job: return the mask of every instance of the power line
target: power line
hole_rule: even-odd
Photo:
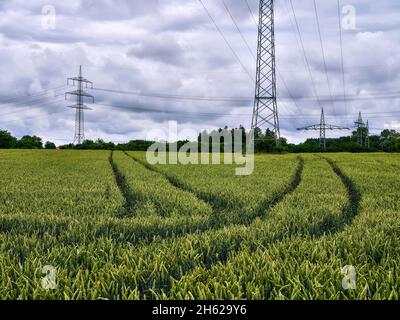
[[[117,90],[100,88],[93,88],[93,90],[129,95],[147,97],[153,98],[196,101],[209,102],[207,101],[226,102],[231,102],[242,103],[247,104],[251,102],[252,97],[218,97],[190,96],[184,95],[180,96],[176,95],[171,95],[156,93],[143,93],[128,91]],[[396,99],[400,98],[400,93],[393,92],[392,95],[371,96],[361,97],[358,96],[350,97],[350,99],[355,100],[375,100],[392,99]],[[285,101],[293,101],[297,106],[297,102],[306,103],[312,102],[316,99],[313,97],[308,97],[296,98],[292,96],[289,98],[282,98],[278,100]],[[45,99],[41,98],[30,102],[25,105],[32,106],[37,104],[44,105],[46,104],[47,98]],[[18,113],[25,112],[26,109],[19,110],[7,113],[1,114],[1,116],[5,116]],[[333,97],[338,101],[342,101],[343,97],[341,96]],[[225,108],[223,107],[231,108],[231,106],[227,106],[221,105],[220,108]],[[302,118],[303,113],[295,117]],[[59,94],[53,97],[56,98],[62,95]],[[326,101],[330,98],[326,97]],[[144,112],[146,109],[143,109]],[[157,113],[159,110],[156,110]]]
[[[302,109],[299,106],[294,97],[289,89],[287,84],[285,80],[280,72],[278,68],[277,67],[277,72],[279,77],[283,84],[288,94],[290,99],[294,104],[298,110],[300,114],[302,113]],[[280,100],[279,98],[278,100]]]
[[[163,93],[149,92],[138,92],[125,90],[121,90],[102,88],[89,88],[92,90],[120,94],[151,98],[164,99],[168,100],[199,101],[224,102],[238,102],[247,103],[253,98],[249,97],[205,96],[176,95]],[[332,98],[328,96],[319,96],[318,98],[310,96],[302,97],[294,97],[289,91],[287,92],[291,95],[287,98],[279,98],[279,100],[286,101],[309,102],[318,101],[318,100],[323,102],[332,100],[335,101],[343,101],[343,95],[332,96]],[[395,92],[383,95],[367,96],[361,96],[357,95],[351,96],[347,96],[346,99],[355,101],[360,100],[375,100],[400,99],[400,92]],[[283,83],[287,88],[287,85],[282,77]]]
[[[130,110],[134,112],[153,113],[164,114],[177,114],[181,116],[184,115],[192,116],[192,118],[201,117],[211,117],[215,116],[230,117],[248,117],[252,115],[249,113],[236,113],[210,112],[194,112],[168,109],[166,110],[154,108],[138,107],[134,106],[122,105],[117,105],[101,103],[95,103],[95,105],[100,106],[108,107],[118,109],[125,109]],[[393,115],[400,114],[400,112],[394,111],[395,112],[363,113],[367,115],[371,115],[370,118],[393,118]],[[308,119],[313,119],[318,118],[319,115],[315,114],[310,114],[306,115],[294,115],[282,115],[281,117],[284,119],[297,119],[301,118]],[[330,118],[345,119],[336,117],[342,115],[348,117],[353,117],[352,115],[340,114],[333,115],[328,115],[325,117]],[[387,116],[380,115],[382,114],[387,114]]]
[[[206,113],[192,112],[188,112],[177,110],[176,111],[170,110],[165,110],[155,109],[143,107],[121,106],[114,105],[108,104],[102,104],[96,103],[96,105],[105,106],[109,107],[122,108],[144,112],[166,113],[185,114],[190,114],[196,116],[229,116],[232,114],[222,113]],[[291,117],[294,119],[304,119],[313,118],[316,116],[313,114],[302,114]],[[390,115],[396,114],[400,114],[400,112],[392,111],[394,112],[364,113],[370,115],[377,115],[386,114]],[[41,107],[50,104],[54,104],[57,102],[63,100],[57,99],[59,100],[42,103],[37,107]],[[251,114],[233,114],[233,116],[243,116],[247,117]],[[291,119],[290,115],[284,115],[282,118]],[[348,115],[346,114],[335,114],[338,115]],[[391,117],[393,116],[386,116]]]
[[[283,6],[279,0],[278,3],[282,9],[286,11],[287,15],[289,18],[291,29],[296,42],[297,47],[300,59],[305,67],[305,71],[307,72],[307,67],[306,62],[302,56],[301,49],[301,45],[299,40],[297,36],[297,33],[296,28],[291,15],[290,12],[288,5],[286,1],[285,1]],[[277,69],[279,77],[284,84],[287,89],[289,95],[295,104],[295,105],[299,112],[299,114],[303,114],[303,110],[298,106],[298,103],[293,96],[289,90],[284,79],[279,70],[280,69]]]
[[[342,79],[343,89],[343,100],[346,113],[347,113],[348,109],[347,102],[346,83],[345,78],[344,63],[343,44],[342,28],[341,17],[341,13],[340,0],[337,0],[338,14],[339,38],[340,37],[339,41],[340,43],[341,66]]]
[[[215,97],[205,96],[199,96],[179,95],[175,95],[163,93],[156,93],[146,92],[148,93],[140,92],[128,91],[111,89],[101,88],[96,88],[96,87],[91,90],[100,91],[121,94],[137,96],[141,97],[154,98],[165,99],[178,100],[201,101],[214,101],[219,102],[217,101],[226,102],[248,102],[253,98],[247,97],[221,97],[213,96]]]
[[[321,114],[320,123],[296,129],[299,131],[303,131],[316,130],[320,131],[320,147],[324,149],[326,152],[326,131],[329,130],[350,130],[350,128],[328,124],[326,123],[324,109],[322,109]]]
[[[332,98],[332,106],[335,114],[335,108],[332,96],[332,92],[331,87],[329,76],[326,59],[322,36],[321,32],[320,23],[317,6],[316,1],[317,0],[313,0],[315,14],[318,30],[319,39],[321,48],[322,55],[324,66],[324,70],[326,75],[328,88],[330,97]]]
[[[116,109],[126,109],[134,112],[147,113],[170,114],[174,114],[179,115],[180,118],[184,118],[195,119],[201,117],[216,117],[216,116],[232,118],[232,119],[241,117],[245,119],[252,115],[248,113],[247,114],[239,113],[234,114],[222,113],[204,113],[192,112],[176,110],[166,110],[129,106],[114,105],[101,103],[96,103],[95,105],[108,107]],[[0,121],[1,124],[33,119],[46,118],[54,114],[64,113],[69,110],[60,110],[47,115],[29,116],[29,117],[10,120],[4,121]],[[364,113],[372,119],[385,118],[393,118],[393,115],[400,115],[400,111],[394,111],[392,112]],[[307,115],[294,116],[290,115],[281,115],[281,119],[291,120],[295,120],[300,118],[307,119],[317,119],[319,115],[312,114]],[[354,116],[341,114],[345,117],[338,117],[339,113],[334,116],[327,116],[327,118],[333,117],[336,119],[347,119]],[[56,105],[59,101],[55,101],[40,105],[42,106],[47,105]],[[370,129],[377,130],[381,129],[375,128]],[[63,101],[61,98],[60,101]]]
[[[249,44],[243,34],[237,23],[225,1],[226,0],[222,0],[222,2],[230,18],[235,26],[247,48],[250,53],[255,60],[257,58],[256,57],[251,49]],[[293,96],[290,91],[285,80],[284,79],[281,73],[277,70],[278,71],[278,75],[280,78],[289,96],[301,114],[301,109],[293,98]],[[252,17],[256,27],[258,30],[258,24],[247,0],[245,0],[245,2],[250,13]]]
[[[46,101],[50,98],[43,98],[24,103],[22,109],[18,109],[18,110],[1,114],[0,116],[6,116],[23,112],[25,112],[30,109],[29,107],[37,105],[35,104],[45,105],[46,103]],[[55,98],[65,95],[63,94],[58,94],[51,98]]]
[[[297,35],[297,31],[288,6],[287,1],[284,1],[284,6],[279,0],[278,3],[281,7],[282,9],[286,11],[287,15],[289,18],[291,29],[293,33],[294,38],[295,38],[299,56],[304,66],[306,72],[307,72],[307,68],[306,63],[302,54],[301,45]]]
[[[278,66],[276,66],[276,69],[278,76],[282,82],[284,86],[284,87],[288,94],[291,101],[295,106],[301,115],[302,111],[302,110],[299,106],[289,88]],[[255,17],[253,12],[247,0],[245,0],[246,5],[257,29],[258,29],[258,24]],[[280,98],[278,98],[278,100],[283,100]]]
[[[302,50],[303,54],[306,64],[307,68],[310,78],[313,90],[319,104],[322,109],[323,107],[321,101],[319,101],[319,97],[317,93],[315,82],[313,77],[309,61],[307,57],[305,49],[303,40],[301,34],[300,28],[292,1],[293,0],[289,0],[290,2],[291,8],[293,13],[294,19],[299,37]]]
[[[46,118],[54,114],[63,113],[69,111],[67,110],[61,110],[59,111],[53,112],[49,114],[44,115],[40,115],[25,117],[16,119],[8,120],[4,121],[0,120],[0,123],[5,124],[13,122],[23,121],[32,119],[45,118]],[[43,104],[42,105],[42,106],[46,105],[55,105],[59,102],[63,101],[63,99],[60,99],[60,101],[56,101]]]
[[[53,91],[66,87],[66,85],[62,85],[60,86],[59,86],[51,88],[28,95],[18,96],[10,98],[8,98],[5,100],[0,101],[0,104],[8,104],[12,103],[17,102],[20,100],[24,100],[41,96],[46,95],[48,92]]]
[[[255,53],[254,55],[252,48],[251,50],[250,46],[245,38],[232,14],[227,5],[225,1],[226,0],[222,0],[223,5],[225,8],[225,9],[230,17],[237,30],[241,37],[241,38],[245,44],[248,50],[254,59],[255,60],[256,58]]]
[[[257,27],[258,24],[254,14],[253,13],[253,12],[248,2],[248,0],[244,0],[249,11],[253,20]]]
[[[251,75],[250,73],[244,65],[239,57],[221,30],[212,16],[205,5],[202,0],[198,0],[201,4],[204,10],[213,24],[229,48],[236,59],[243,69],[247,74],[252,81],[254,81],[254,79]]]

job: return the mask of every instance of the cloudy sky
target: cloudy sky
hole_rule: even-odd
[[[253,15],[258,15],[258,0],[247,0],[251,11],[244,0],[203,0],[204,4],[231,47],[229,47],[198,0],[71,0],[67,1],[33,0],[1,0],[0,5],[0,128],[8,130],[18,137],[27,134],[35,134],[60,144],[71,142],[74,136],[75,110],[66,107],[75,103],[72,98],[65,102],[63,92],[75,89],[66,85],[66,78],[76,76],[82,64],[84,77],[92,81],[96,90],[87,90],[96,97],[95,104],[88,104],[93,110],[85,112],[85,136],[90,139],[101,138],[118,142],[147,137],[150,130],[166,130],[170,121],[177,121],[180,138],[190,137],[190,130],[213,129],[227,125],[231,127],[250,126],[253,103],[257,30]],[[343,90],[337,0],[316,0],[328,73],[325,72],[314,7],[313,0],[293,0],[294,11],[298,22],[307,61],[304,57],[292,9],[289,0],[277,0],[275,6],[278,103],[282,135],[288,138],[290,142],[298,142],[319,133],[295,131],[297,127],[318,123],[321,105],[325,108],[328,123],[338,125],[351,126],[360,111],[364,111],[364,118],[369,120],[373,132],[378,132],[384,128],[400,128],[400,2],[396,0],[341,0],[344,63],[347,103],[342,102]],[[237,22],[241,35],[230,16]],[[126,94],[117,93],[112,90],[130,92]],[[329,133],[335,136],[341,133]]]

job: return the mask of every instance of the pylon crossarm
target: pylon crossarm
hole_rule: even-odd
[[[72,106],[67,106],[67,108],[79,109],[86,110],[93,110],[93,109],[85,105],[70,105]]]
[[[350,128],[337,126],[333,125],[327,125],[325,128],[325,129],[330,130],[350,130]]]
[[[90,98],[94,98],[94,96],[84,91],[79,90],[75,90],[77,91],[66,92],[66,95],[69,95],[82,96]]]
[[[90,81],[82,77],[75,77],[71,78],[68,78],[67,81],[68,85],[70,80],[71,81],[72,81],[74,86],[75,81],[76,82],[80,82],[79,81],[84,83],[93,85],[93,82]]]
[[[316,130],[321,130],[321,129],[320,125],[313,125],[309,126],[300,128],[297,128],[298,131]]]

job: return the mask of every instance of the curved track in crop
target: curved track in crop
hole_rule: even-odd
[[[131,191],[128,184],[125,179],[125,178],[116,165],[113,160],[113,152],[112,150],[109,157],[109,161],[114,174],[116,183],[120,191],[124,198],[123,209],[123,210],[116,213],[117,218],[122,218],[128,216],[129,214],[130,208],[133,208],[135,203],[134,196]]]
[[[211,194],[206,195],[195,191],[187,184],[181,181],[177,178],[162,171],[144,161],[141,160],[131,155],[126,152],[124,152],[126,156],[130,158],[143,166],[147,169],[151,171],[155,172],[161,175],[167,179],[171,185],[184,191],[189,192],[196,196],[199,199],[207,203],[215,210],[222,209],[230,205],[223,199],[217,197],[213,197]]]
[[[168,174],[145,162],[125,152],[126,155],[146,168],[163,176],[175,187],[187,192],[191,193],[199,199],[209,204],[213,209],[213,216],[217,216],[219,211],[230,207],[232,205],[226,202],[225,200],[210,193],[205,194],[194,190],[194,189],[187,184],[176,177]],[[297,157],[298,164],[294,176],[292,180],[284,190],[272,196],[262,200],[258,206],[252,211],[251,218],[245,221],[241,221],[241,225],[250,225],[255,218],[262,217],[270,210],[283,200],[288,195],[295,191],[300,183],[304,166],[304,159],[300,157]],[[229,222],[222,225],[212,220],[210,223],[210,228],[220,228],[229,224]]]
[[[342,211],[342,220],[343,218],[342,224],[338,226],[337,230],[332,230],[337,232],[343,229],[345,225],[350,224],[359,213],[362,196],[352,180],[346,175],[334,161],[330,159],[326,159],[326,160],[332,168],[335,173],[341,180],[343,184],[347,190],[349,201],[349,205],[345,207]]]
[[[81,170],[71,178],[73,172],[70,159],[52,161],[48,171],[32,170],[32,164],[24,175],[17,171],[3,175],[3,179],[19,174],[20,184],[36,186],[38,199],[49,197],[49,209],[42,213],[39,205],[28,194],[25,202],[18,197],[18,185],[13,193],[6,190],[4,199],[10,204],[0,216],[1,263],[24,291],[23,297],[31,298],[40,286],[40,274],[29,285],[19,280],[22,275],[29,276],[45,264],[54,264],[60,266],[60,290],[50,294],[52,298],[70,297],[139,299],[166,298],[258,298],[251,293],[258,290],[259,298],[355,298],[352,294],[347,295],[340,290],[340,268],[343,263],[359,263],[361,288],[369,288],[367,293],[357,292],[359,298],[395,297],[396,280],[387,276],[387,271],[394,270],[398,252],[398,200],[399,181],[397,171],[378,166],[376,158],[370,161],[366,169],[351,158],[304,156],[296,161],[292,156],[286,164],[281,158],[271,167],[262,157],[258,170],[251,180],[236,179],[224,189],[220,188],[232,180],[228,171],[177,168],[143,167],[144,163],[134,163],[122,153],[107,153],[98,157],[99,165],[94,167],[89,161],[94,156],[88,152],[83,158],[73,158],[83,164]],[[175,202],[160,195],[178,199],[177,204],[195,204],[198,200],[207,204],[207,212],[195,221],[182,206],[177,206],[178,217],[160,214],[146,215],[146,209],[130,216],[137,204],[147,203],[143,194],[154,196],[156,204],[169,204],[168,211]],[[212,206],[214,216],[222,208],[220,196],[230,201],[227,211],[234,210],[235,202],[252,210],[241,223],[228,222],[219,224],[209,218]],[[246,190],[254,183],[255,197],[249,197],[249,193],[243,193],[238,197],[229,197],[231,190]],[[0,288],[11,297],[16,297],[14,284],[3,282]],[[47,194],[42,192],[43,187],[33,179],[41,178],[38,172],[49,180]],[[215,178],[215,184],[207,190],[208,183],[196,183],[201,175]],[[81,184],[81,176],[89,175],[89,183]],[[267,184],[273,180],[279,180],[281,184]],[[260,192],[263,185],[271,192]],[[184,193],[188,196],[184,202],[180,196]],[[267,160],[274,161],[277,157],[270,156]],[[137,180],[132,172],[141,174]],[[202,192],[214,193],[215,198]],[[61,171],[65,176],[57,180]],[[33,181],[25,178],[30,173]],[[376,166],[380,169],[370,175]],[[140,159],[142,154],[132,154]],[[87,205],[78,207],[86,200]],[[271,177],[271,172],[280,172]],[[24,265],[22,274],[19,265]],[[368,281],[370,275],[375,282]]]
[[[310,241],[314,241],[325,236],[332,236],[342,231],[346,225],[350,225],[359,212],[361,200],[361,195],[351,179],[330,159],[325,159],[328,163],[347,191],[348,203],[341,211],[341,218],[333,225],[327,228],[322,227],[317,229],[311,227],[306,238]],[[225,268],[226,264],[240,256],[242,250],[242,246],[238,246],[235,250],[229,250],[232,254],[230,257],[227,251],[224,255],[224,258],[220,258],[210,263],[206,263],[202,266],[200,266],[200,270],[205,270],[199,273],[202,274],[202,281],[213,280],[207,278],[212,268]],[[267,250],[269,245],[280,242],[284,239],[277,236],[277,238],[265,241],[261,241],[257,244],[250,244],[251,249],[249,249],[249,243],[245,244],[246,250],[255,251],[263,247]],[[194,268],[192,273],[191,271],[174,279],[174,284],[175,288],[180,285],[184,286],[188,283],[184,281],[188,277],[193,279],[197,277],[196,274],[199,274],[198,268]],[[169,291],[172,287],[169,281],[164,288],[165,290],[159,292],[155,292],[155,297],[159,297],[163,294],[170,295]],[[299,177],[297,186],[293,188],[292,192],[294,192],[301,181],[301,177]],[[288,237],[285,242],[290,244],[292,238]],[[302,161],[302,166],[304,166],[304,161]],[[300,233],[298,236],[303,237]]]

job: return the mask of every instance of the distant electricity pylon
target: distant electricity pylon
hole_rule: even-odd
[[[349,128],[327,124],[326,124],[324,112],[324,109],[322,108],[320,124],[317,124],[300,128],[296,129],[299,130],[303,130],[307,131],[311,130],[320,131],[320,147],[324,149],[326,152],[326,130],[350,130],[350,128]]]
[[[74,143],[80,144],[84,141],[85,137],[84,132],[84,110],[92,110],[84,104],[84,97],[91,99],[94,104],[94,97],[83,90],[83,88],[93,88],[93,83],[82,77],[82,68],[80,65],[79,72],[79,76],[72,78],[68,78],[67,82],[68,86],[72,80],[73,87],[77,83],[78,89],[70,92],[66,92],[65,97],[66,99],[68,95],[72,95],[77,97],[77,101],[76,105],[70,106],[68,107],[71,108],[76,109],[75,124],[75,130]]]
[[[252,121],[252,129],[259,128],[264,125],[272,127],[277,144],[279,143],[280,133],[279,121],[276,94],[276,75],[275,52],[274,12],[274,0],[260,0],[259,11],[258,40],[257,57],[256,80],[255,97]]]
[[[363,120],[361,112],[359,112],[359,116],[357,121],[354,122],[357,129],[358,138],[358,142],[362,147],[364,144],[364,133],[366,126]]]

